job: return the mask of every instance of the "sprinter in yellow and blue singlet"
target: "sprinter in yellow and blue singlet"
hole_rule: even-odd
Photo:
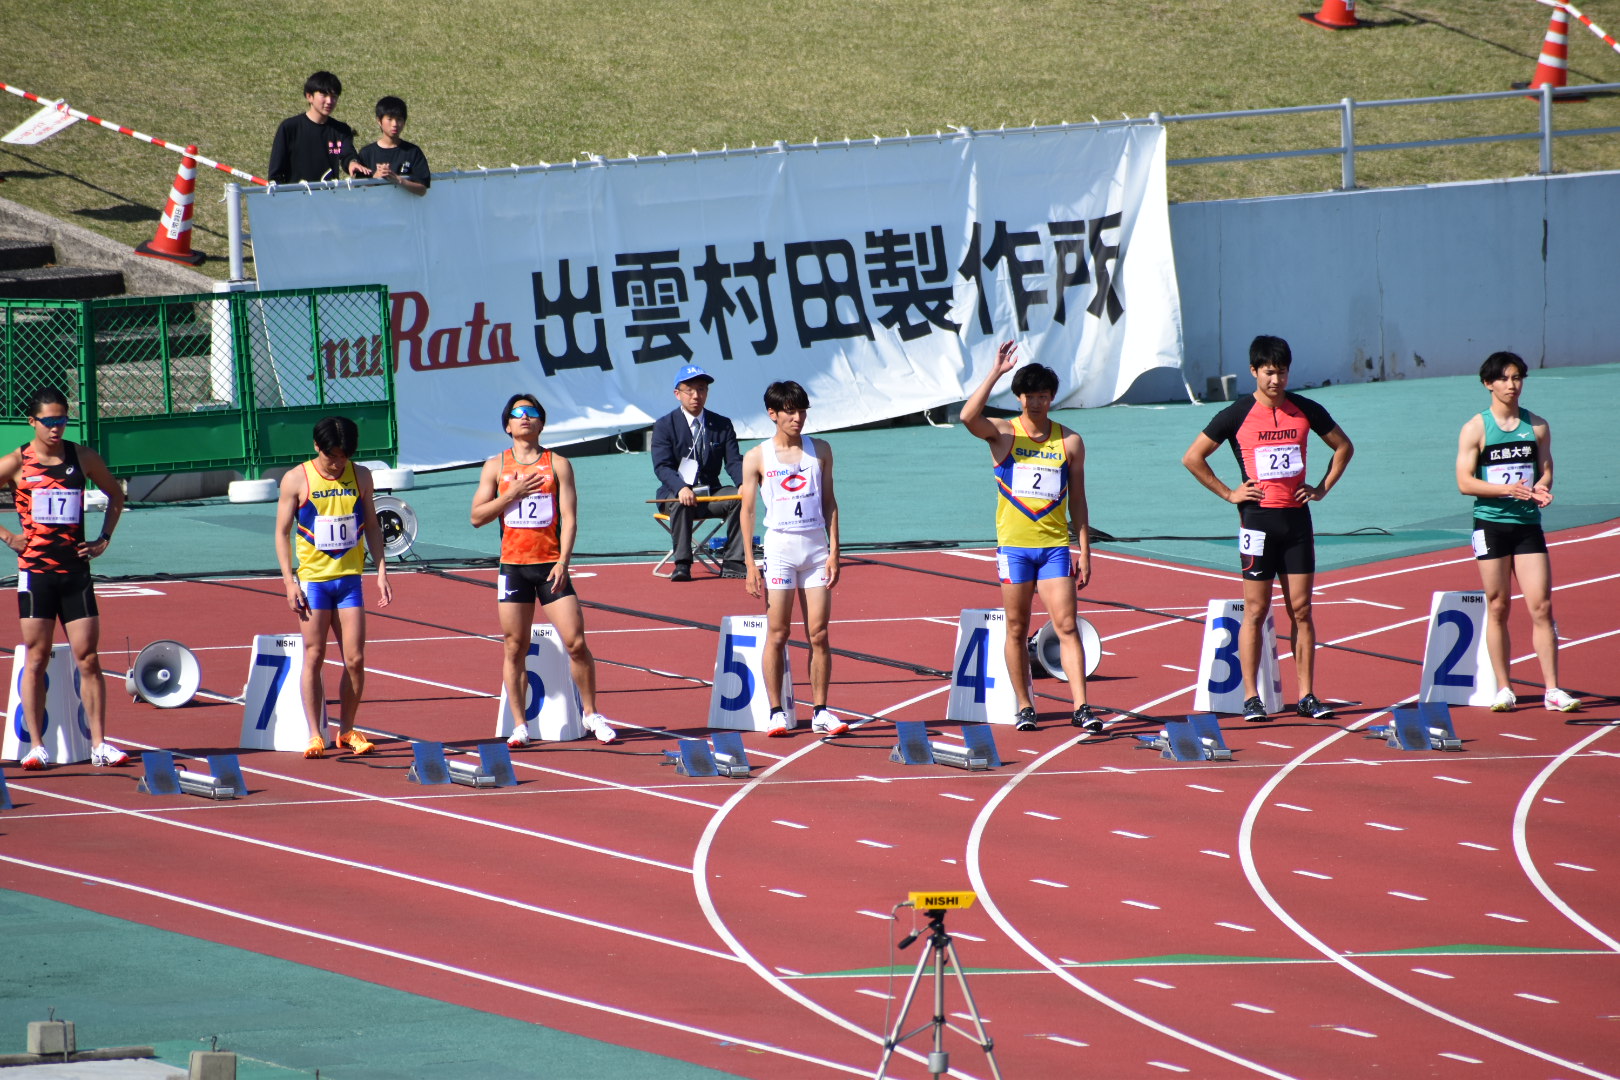
[[[375,564],[380,607],[391,601],[383,541],[375,512],[370,471],[352,461],[358,442],[358,428],[350,418],[334,416],[319,420],[312,431],[316,457],[289,471],[281,480],[277,516],[276,550],[290,607],[299,618],[305,659],[300,689],[311,736],[303,756],[317,759],[325,754],[325,696],[322,680],[327,640],[334,621],[338,627],[344,671],[340,684],[341,708],[337,746],[361,755],[372,751],[373,743],[354,727],[363,692],[365,630],[362,579],[367,544]]]
[[[987,377],[962,406],[960,418],[969,431],[989,444],[997,486],[996,513],[998,577],[1001,583],[1006,632],[1005,659],[1018,709],[1011,721],[1018,731],[1036,730],[1038,717],[1031,698],[1027,641],[1033,596],[1039,592],[1060,645],[1063,669],[1073,696],[1072,724],[1094,735],[1105,727],[1086,702],[1085,658],[1076,622],[1076,593],[1090,578],[1089,522],[1084,486],[1084,445],[1078,434],[1052,421],[1049,412],[1058,395],[1059,379],[1052,369],[1040,364],[1026,364],[1012,377],[1011,391],[1021,406],[1020,415],[1010,420],[986,417],[985,408],[998,380],[1016,367],[1016,344],[1003,342]],[[1078,551],[1069,550],[1071,517]]]

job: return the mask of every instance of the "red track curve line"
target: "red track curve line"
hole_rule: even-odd
[[[850,1032],[881,1046],[886,1038],[869,1031],[808,997],[785,982],[750,953],[730,930],[718,914],[708,889],[707,860],[716,834],[729,813],[750,793],[772,775],[819,746],[820,741],[808,744],[777,762],[734,792],[711,818],[694,850],[692,871],[696,898],[712,929],[732,951],[734,958],[745,964],[759,977],[779,993],[811,1012]],[[927,1057],[898,1045],[894,1052],[922,1064],[927,1064]],[[971,1075],[953,1067],[951,1073],[966,1080],[977,1080]],[[865,1069],[845,1069],[863,1077],[871,1074]]]
[[[1275,775],[1256,792],[1246,810],[1240,827],[1238,851],[1244,872],[1258,899],[1302,941],[1351,974],[1414,1008],[1510,1048],[1599,1080],[1620,1080],[1610,1074],[1595,1070],[1519,1042],[1498,1032],[1482,1027],[1407,993],[1356,964],[1329,946],[1299,923],[1273,896],[1262,881],[1255,864],[1252,844],[1254,823],[1265,802],[1276,788],[1297,768],[1329,745],[1349,735],[1380,714],[1374,713],[1327,737],[1280,767]],[[1416,700],[1414,696],[1404,699],[1402,703]]]
[[[734,1043],[760,1052],[774,1054],[863,1076],[867,1075],[866,1071],[775,1045],[762,1043],[737,1035],[710,1030],[561,993],[335,935],[329,932],[290,925],[158,890],[93,874],[38,863],[0,853],[0,861],[40,871],[87,880],[220,915],[297,936],[345,946],[361,951],[439,971],[541,998],[722,1042]]]
[[[246,775],[265,777],[344,795],[357,800],[383,803],[403,809],[446,817],[468,824],[491,828],[658,868],[690,874],[690,868],[647,857],[630,854],[538,831],[452,812],[435,807],[423,806],[409,799],[388,797],[322,783],[288,775],[244,767],[240,770]],[[162,748],[125,739],[120,739],[121,744],[145,750],[158,750]]]
[[[21,784],[12,784],[15,789],[39,796],[91,807],[125,817],[131,817],[313,860],[368,872],[395,879],[574,923],[732,962],[736,960],[733,955],[706,947],[571,914],[455,884],[338,856],[295,847],[277,842],[159,816],[147,811],[131,810]]]
[[[1527,877],[1547,901],[1574,923],[1611,950],[1620,952],[1620,941],[1602,931],[1568,905],[1545,881],[1529,852],[1526,831],[1527,818],[1535,797],[1557,768],[1591,743],[1615,729],[1607,726],[1600,728],[1565,751],[1547,765],[1526,788],[1516,808],[1513,826],[1514,850]]]
[[[1021,781],[1047,762],[1084,739],[1086,735],[1078,735],[1031,761],[992,795],[976,818],[968,839],[966,867],[979,902],[995,922],[1021,950],[1060,979],[1099,1003],[1153,1030],[1230,1062],[1277,1080],[1296,1080],[1289,1074],[1281,1072],[1166,1025],[1110,997],[1076,976],[1043,952],[1019,932],[1000,910],[984,881],[980,867],[979,852],[984,830],[993,812]],[[1142,712],[1196,687],[1188,687],[1142,704],[1132,711]]]

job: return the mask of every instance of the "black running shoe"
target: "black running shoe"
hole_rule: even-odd
[[[1071,723],[1089,733],[1097,734],[1103,732],[1104,726],[1102,719],[1094,715],[1089,704],[1083,704],[1073,712]]]
[[[1037,729],[1036,712],[1033,707],[1023,707],[1018,710],[1015,725],[1015,731],[1032,731]]]
[[[1243,719],[1247,722],[1269,722],[1270,718],[1260,697],[1255,696],[1246,699],[1243,705]]]
[[[1317,719],[1330,718],[1334,716],[1333,710],[1324,704],[1313,694],[1306,694],[1298,703],[1296,707],[1296,713],[1302,717]]]

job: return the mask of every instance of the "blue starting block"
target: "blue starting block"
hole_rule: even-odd
[[[717,769],[723,775],[740,778],[747,778],[751,773],[751,764],[748,759],[740,731],[732,730],[720,730],[712,733],[712,741]]]
[[[904,764],[935,764],[976,771],[999,767],[1002,763],[994,743],[992,730],[988,724],[963,724],[964,745],[928,740],[926,723],[921,721],[896,721],[897,745],[891,752],[890,762]]]
[[[677,774],[694,777],[713,777],[746,778],[751,775],[751,765],[748,759],[740,730],[721,730],[713,733],[712,743],[703,739],[681,738],[678,750],[665,750],[663,764],[674,764]]]
[[[172,753],[165,751],[146,751],[142,753],[143,777],[137,782],[137,792],[157,796],[190,794],[212,799],[233,799],[249,794],[236,754],[213,755],[209,757],[211,775],[177,768]]]
[[[3,770],[0,770],[0,810],[8,810],[13,809],[13,804],[6,783]]]
[[[498,743],[498,749],[491,749],[491,744],[481,744],[479,762],[447,759],[443,742],[418,741],[412,743],[413,763],[407,771],[406,779],[410,782],[426,785],[458,784],[475,788],[513,786],[516,782],[512,769],[508,747]]]
[[[1213,713],[1191,714],[1184,719],[1166,721],[1164,729],[1157,735],[1136,735],[1145,748],[1160,750],[1162,757],[1179,761],[1200,761],[1204,760],[1225,761],[1233,760],[1233,753],[1226,745],[1216,717]]]
[[[665,763],[673,763],[678,774],[693,777],[711,777],[719,775],[711,745],[704,739],[682,738],[678,745],[678,750],[664,750]]]
[[[1455,734],[1448,705],[1442,702],[1425,702],[1414,707],[1392,709],[1392,724],[1374,726],[1367,729],[1367,738],[1383,738],[1388,746],[1408,751],[1462,751],[1461,739]]]

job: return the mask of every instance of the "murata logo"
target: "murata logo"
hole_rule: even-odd
[[[783,490],[795,493],[802,490],[808,486],[809,481],[805,474],[798,472],[794,472],[783,477],[780,482],[780,486]]]

